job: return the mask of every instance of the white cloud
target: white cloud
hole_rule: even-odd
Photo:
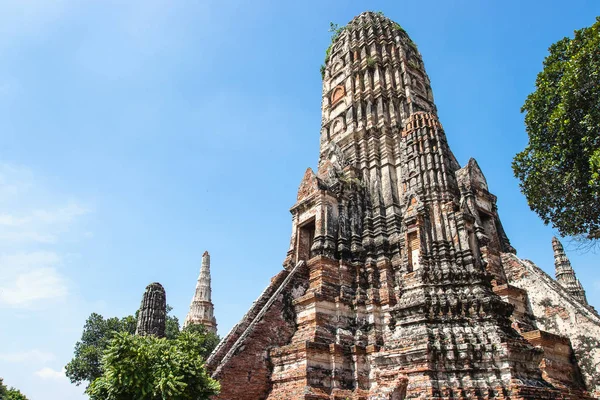
[[[63,299],[69,293],[66,281],[55,267],[60,264],[61,259],[58,254],[51,252],[33,252],[8,255],[0,255],[0,301],[0,305],[22,308],[30,308],[43,301]]]
[[[54,268],[40,268],[18,275],[14,281],[7,286],[0,287],[0,304],[4,304],[15,307],[28,308],[43,300],[54,300],[66,297],[68,291],[66,283],[64,279]]]
[[[56,243],[57,239],[56,235],[40,233],[41,232],[25,231],[14,231],[10,232],[4,231],[5,232],[0,231],[0,241],[7,243],[21,243],[34,242],[42,244],[51,244]]]
[[[0,231],[0,307],[35,309],[48,305],[53,301],[64,300],[69,293],[68,282],[62,271],[64,264],[69,262],[69,255],[61,253],[55,245],[62,244],[73,239],[80,240],[86,236],[82,234],[74,235],[83,216],[90,213],[90,209],[77,200],[64,200],[60,194],[48,187],[28,169],[0,163]]]
[[[68,204],[64,207],[57,209],[53,211],[41,210],[35,210],[32,214],[33,220],[38,220],[46,224],[67,223],[73,222],[75,218],[86,214],[90,211],[88,209],[80,204],[74,203],[73,202]]]
[[[58,239],[59,234],[68,231],[70,225],[79,217],[89,213],[89,209],[80,204],[72,201],[65,206],[53,209],[42,209],[28,210],[10,213],[5,212],[0,214],[0,240],[7,242],[25,242],[56,243]]]
[[[35,375],[45,380],[61,380],[66,379],[64,367],[61,371],[58,371],[48,367],[45,367],[35,372]]]
[[[48,251],[35,251],[37,252],[24,253],[20,253],[8,255],[2,254],[0,256],[0,271],[12,269],[13,271],[22,272],[31,268],[42,266],[52,266],[60,263],[61,259],[56,253]]]
[[[54,354],[52,353],[41,351],[37,349],[33,349],[28,351],[23,352],[9,353],[0,353],[0,361],[15,363],[45,363],[51,361],[55,358]]]

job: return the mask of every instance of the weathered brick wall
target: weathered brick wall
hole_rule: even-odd
[[[271,284],[259,298],[240,323],[236,325],[208,359],[207,364],[212,376],[221,383],[221,393],[214,400],[256,400],[265,398],[271,388],[270,377],[272,368],[269,354],[270,350],[287,344],[296,330],[295,315],[293,304],[293,297],[303,294],[308,284],[306,269],[300,264],[289,272],[283,271],[272,280]]]
[[[592,309],[583,305],[573,297],[546,273],[530,261],[520,259],[513,254],[505,253],[501,257],[510,284],[527,291],[530,306],[537,324],[540,329],[569,339],[575,352],[575,358],[583,376],[587,389],[597,397],[600,396],[600,371],[598,367],[600,363],[600,316]]]
[[[543,357],[540,365],[543,372],[544,380],[561,389],[569,389],[573,391],[586,389],[577,364],[572,362],[574,355],[569,339],[548,332],[537,330],[523,333],[523,336],[531,343],[544,349]]]
[[[258,314],[264,307],[272,296],[274,292],[278,289],[290,272],[286,270],[281,270],[276,276],[272,278],[269,285],[252,305],[248,312],[244,316],[219,343],[207,360],[206,365],[207,369],[212,373],[220,364],[231,348],[242,335]]]

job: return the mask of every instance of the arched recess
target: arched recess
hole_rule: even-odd
[[[332,75],[336,73],[337,72],[342,69],[343,65],[343,64],[340,60],[333,65],[332,71],[333,71]]]
[[[344,98],[345,94],[345,88],[342,84],[333,89],[330,99],[331,99],[331,105],[332,107],[336,105],[340,100]]]
[[[330,134],[330,137],[333,137],[344,130],[345,129],[344,124],[343,117],[339,117],[334,120],[334,121],[331,126],[332,126]]]

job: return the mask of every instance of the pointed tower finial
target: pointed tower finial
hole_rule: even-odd
[[[139,311],[136,330],[136,334],[141,336],[152,335],[159,337],[165,337],[166,321],[166,295],[165,290],[160,283],[154,282],[147,286],[145,291],[143,297]]]
[[[557,282],[567,290],[567,291],[581,302],[586,305],[588,304],[586,298],[585,291],[577,278],[569,260],[566,255],[562,243],[555,237],[553,237],[552,242],[555,264],[555,274]]]
[[[216,333],[217,331],[217,326],[216,319],[214,316],[214,306],[211,299],[211,293],[210,256],[207,250],[202,255],[202,261],[200,273],[197,283],[195,293],[190,306],[190,310],[184,322],[184,328],[189,325],[196,324],[203,324],[209,332]]]

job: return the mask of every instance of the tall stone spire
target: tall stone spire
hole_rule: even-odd
[[[216,334],[217,330],[217,326],[216,319],[214,315],[214,306],[211,299],[211,286],[210,263],[210,256],[207,250],[205,251],[202,258],[201,268],[196,287],[195,294],[192,300],[189,313],[188,313],[184,322],[184,327],[185,327],[191,324],[201,324],[205,326],[208,331]]]
[[[323,67],[322,116],[318,172],[305,174],[296,204],[291,209],[293,220],[292,239],[285,263],[288,270],[304,259],[310,271],[310,286],[298,306],[297,330],[289,346],[283,347],[271,361],[279,368],[271,375],[272,389],[268,400],[300,399],[303,394],[333,393],[339,388],[352,388],[351,398],[416,398],[464,398],[469,393],[487,397],[499,391],[516,398],[539,398],[538,388],[543,386],[538,366],[539,353],[512,329],[509,317],[513,308],[493,293],[491,279],[501,284],[505,279],[500,262],[499,252],[512,250],[499,223],[495,197],[487,191],[487,184],[475,162],[462,169],[452,152],[438,116],[429,79],[417,47],[401,26],[378,13],[363,12],[335,34]],[[320,366],[302,371],[303,364]],[[289,387],[301,388],[293,396]],[[370,380],[377,375],[386,379]]]
[[[500,224],[495,196],[489,193],[486,180],[474,159],[462,169],[451,151],[435,105],[429,80],[418,48],[400,26],[379,13],[364,12],[337,31],[323,65],[322,114],[318,171],[307,170],[301,183],[296,203],[292,208],[292,236],[283,268],[240,322],[221,343],[206,364],[221,383],[220,400],[445,399],[564,399],[558,391],[550,391],[538,367],[542,354],[512,327],[510,317],[514,307],[495,294],[491,285],[508,285],[500,254],[513,250]]]
[[[155,282],[147,286],[143,297],[139,311],[136,332],[137,335],[153,335],[159,337],[165,337],[166,311],[166,294],[163,286],[159,283]]]
[[[562,243],[555,237],[553,237],[552,241],[555,263],[555,274],[557,282],[567,290],[571,295],[579,300],[583,304],[588,305],[585,292],[580,282],[576,277],[575,272],[571,265],[570,261],[566,255]]]

